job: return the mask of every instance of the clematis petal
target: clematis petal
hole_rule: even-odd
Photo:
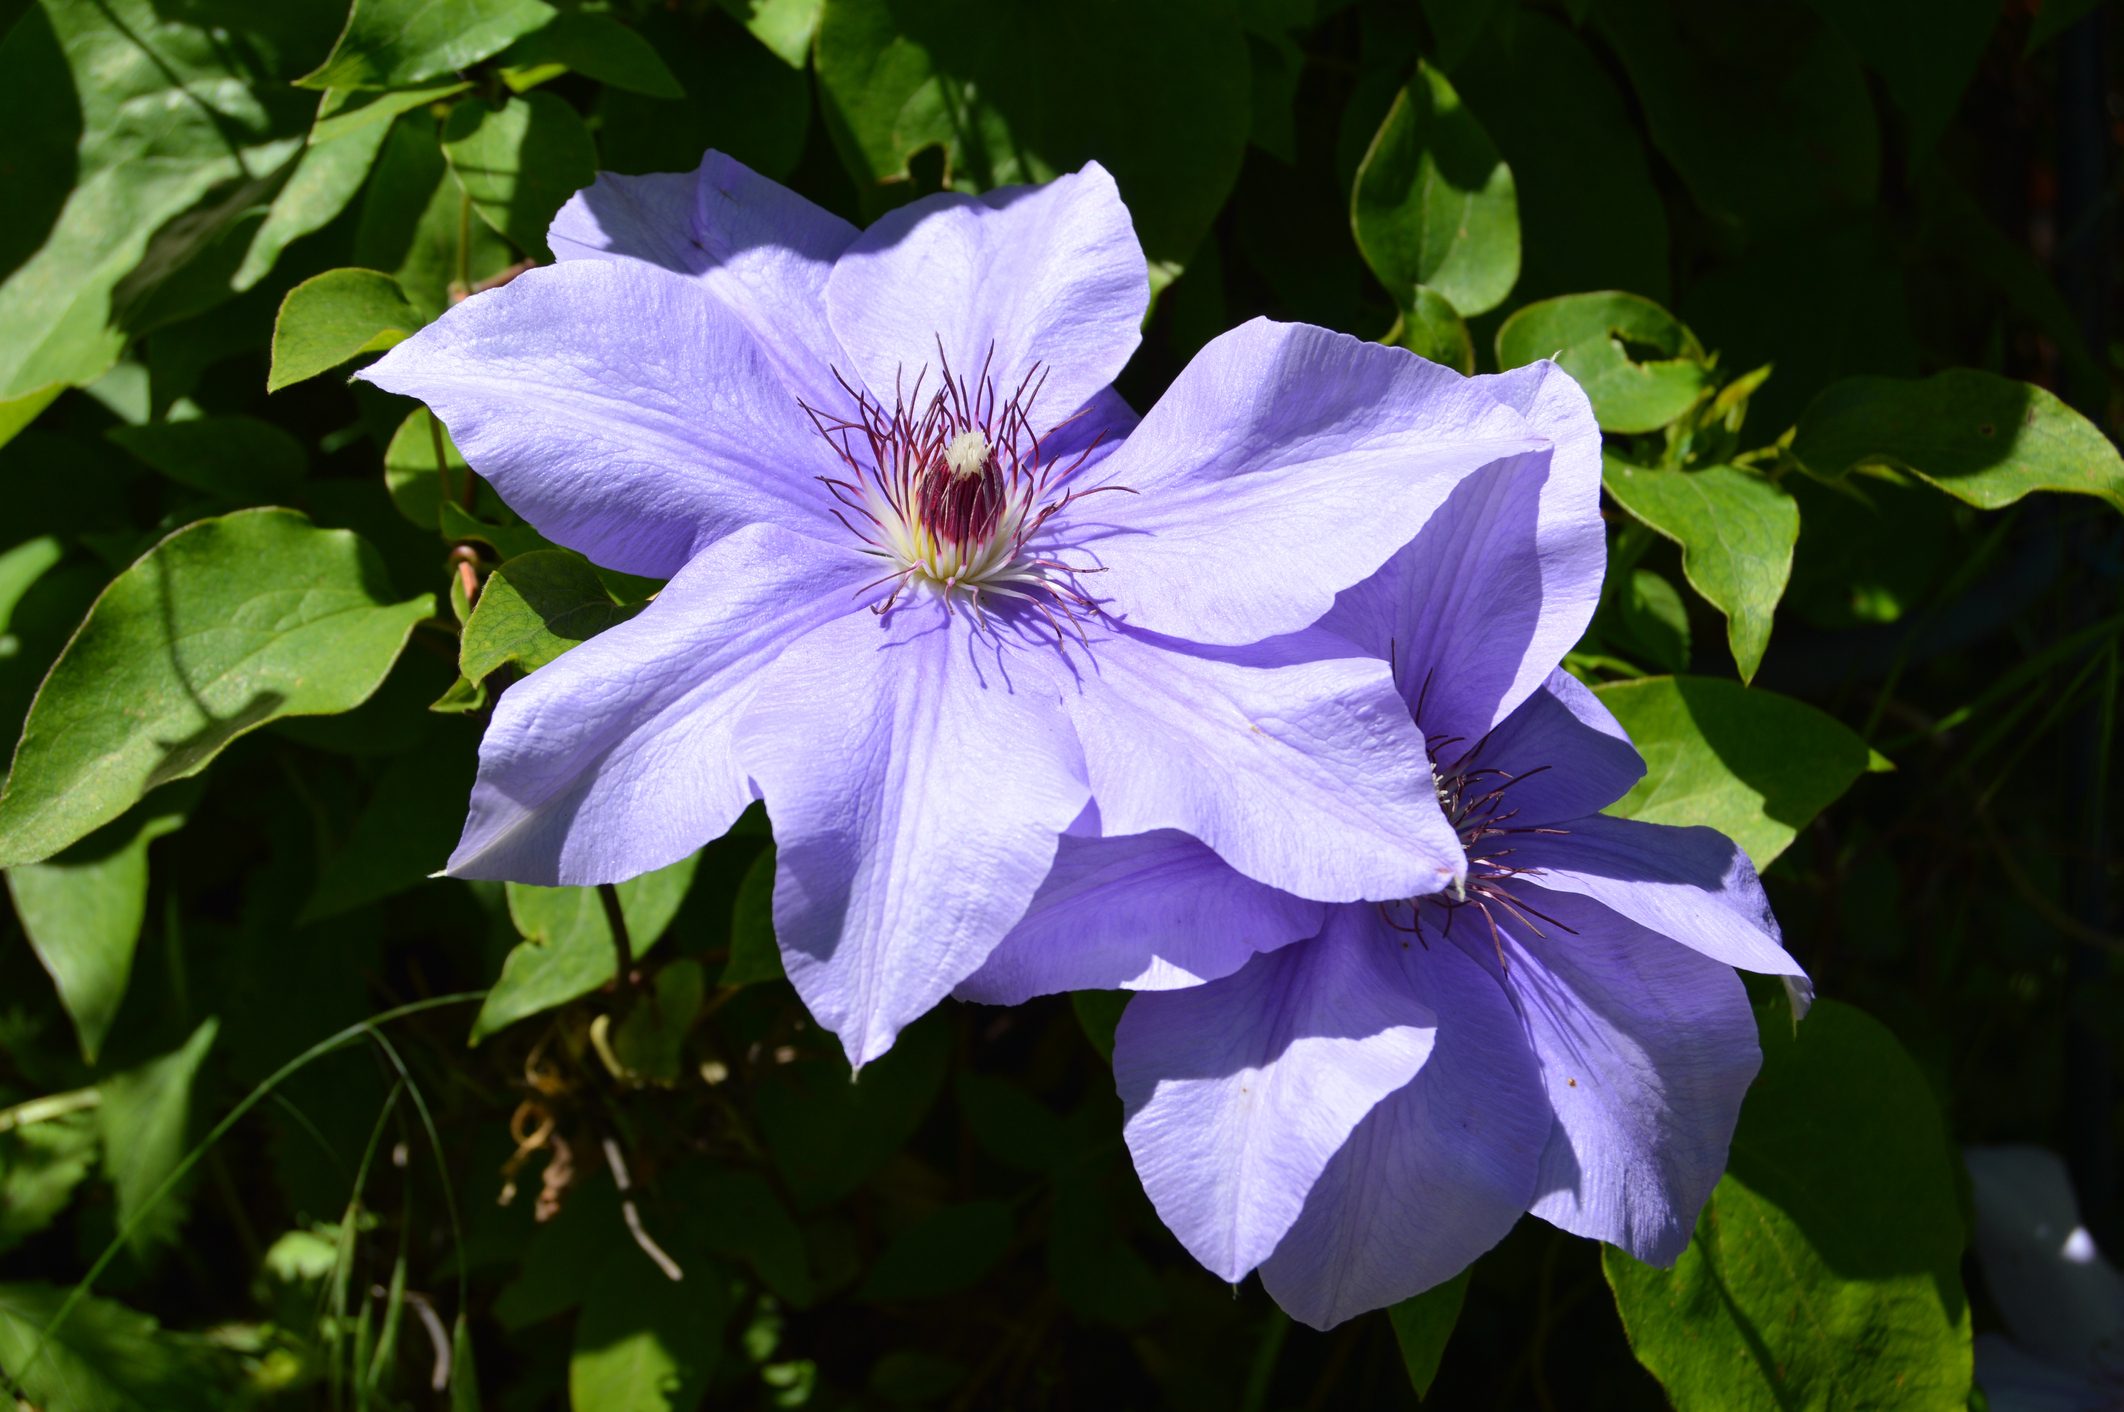
[[[1368,950],[1401,958],[1401,989],[1439,1016],[1433,1051],[1413,1080],[1380,1102],[1349,1136],[1308,1193],[1302,1214],[1260,1270],[1265,1288],[1295,1320],[1322,1329],[1410,1296],[1452,1277],[1509,1232],[1534,1195],[1540,1153],[1552,1120],[1520,1020],[1491,975],[1452,944],[1402,950],[1408,940],[1371,918]]]
[[[1006,398],[1029,376],[1045,376],[1036,400],[1038,431],[1062,421],[1111,383],[1137,347],[1149,297],[1148,266],[1111,175],[1094,163],[1042,186],[1001,188],[976,196],[941,192],[890,212],[865,231],[843,254],[826,288],[830,324],[870,392],[890,403],[896,387],[911,387],[919,371],[930,370],[925,387],[938,386],[940,347],[954,374],[978,379],[986,358],[998,398]]]
[[[1670,1265],[1690,1239],[1698,1214],[1722,1172],[1744,1094],[1761,1065],[1756,1022],[1736,971],[1582,898],[1548,893],[1535,904],[1572,933],[1540,922],[1541,936],[1522,923],[1499,918],[1510,962],[1509,981],[1538,1059],[1555,1122],[1542,1158],[1540,1191],[1531,1211],[1565,1230],[1616,1245],[1648,1263]]]
[[[1519,826],[1550,824],[1593,814],[1622,797],[1645,773],[1645,764],[1617,720],[1590,690],[1559,668],[1483,740],[1477,759],[1480,766],[1506,770],[1516,776],[1506,797],[1518,816],[1511,822]]]
[[[1024,916],[982,966],[957,988],[961,998],[993,1004],[1015,1004],[1037,995],[1080,989],[1172,989],[1229,975],[1256,954],[1318,934],[1325,908],[1246,878],[1196,839],[1174,830],[1124,837],[1063,837],[1052,869]]]
[[[358,375],[385,390],[421,399],[444,421],[469,464],[546,537],[624,572],[668,579],[699,551],[740,526],[766,522],[847,543],[815,475],[837,473],[840,465],[739,319],[693,284],[644,263],[574,261],[534,271],[462,303]]]
[[[859,1066],[887,1051],[898,1032],[974,972],[1025,911],[1054,859],[1057,840],[1089,799],[1080,753],[1060,704],[1051,644],[1013,643],[1004,651],[966,611],[948,617],[926,596],[878,618],[867,613],[839,620],[790,648],[740,727],[740,755],[766,801],[779,852],[773,916],[788,975],[815,1016],[839,1036],[852,1063]],[[989,614],[989,628],[1007,632],[1009,620]]]
[[[505,691],[483,739],[467,824],[447,869],[453,876],[576,885],[623,880],[676,861],[723,833],[757,794],[732,755],[733,728],[761,673],[807,631],[861,609],[854,592],[875,574],[870,561],[767,526],[754,526],[726,536],[680,572],[638,616],[588,640]]]
[[[1374,1106],[1411,1080],[1432,1053],[1435,1028],[1446,1018],[1411,991],[1396,960],[1398,947],[1380,947],[1369,908],[1335,908],[1319,938],[1258,956],[1235,974],[1199,987],[1143,994],[1133,998],[1116,1032],[1115,1080],[1126,1111],[1124,1134],[1142,1184],[1168,1227],[1199,1261],[1233,1283],[1268,1257],[1297,1219],[1322,1171]]]
[[[1397,663],[1397,679],[1412,707],[1422,700],[1421,723],[1427,735],[1478,740],[1540,686],[1588,625],[1599,598],[1605,563],[1605,532],[1600,513],[1601,436],[1584,392],[1552,363],[1542,362],[1468,382],[1521,413],[1533,430],[1553,443],[1549,452],[1518,455],[1458,484],[1421,531],[1371,578],[1341,594],[1322,625]]]
[[[1405,897],[1438,891],[1465,869],[1464,851],[1437,803],[1420,738],[1392,686],[1387,666],[1324,634],[1295,634],[1255,647],[1213,650],[1123,630],[1095,640],[1067,704],[1080,738],[1105,834],[1132,834],[1171,828],[1195,835],[1245,875],[1302,897],[1331,901]]]
[[[1337,593],[1368,577],[1407,543],[1463,480],[1494,465],[1548,457],[1546,436],[1479,384],[1407,353],[1316,327],[1257,319],[1206,345],[1093,480],[1136,492],[1081,499],[1058,524],[1055,536],[1073,564],[1095,561],[1102,569],[1094,585],[1110,612],[1134,627],[1205,643],[1241,644],[1310,626],[1329,610]]]
[[[1781,936],[1752,863],[1726,836],[1706,827],[1682,828],[1594,815],[1570,821],[1566,835],[1523,834],[1514,838],[1513,866],[1537,870],[1539,875],[1515,880],[1514,891],[1533,883],[1543,892],[1573,894],[1594,900],[1624,918],[1727,965],[1759,973],[1805,979],[1805,972],[1781,945]]]
[[[720,152],[708,151],[696,172],[633,176],[605,172],[561,207],[547,239],[557,260],[635,260],[692,278],[737,317],[782,372],[789,393],[816,402],[834,389],[831,368],[844,359],[825,317],[824,290],[834,262],[857,236],[857,228]]]

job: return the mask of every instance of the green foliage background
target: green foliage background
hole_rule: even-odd
[[[1459,1407],[1969,1407],[1972,1333],[1997,1322],[1966,1248],[1959,1142],[2033,1140],[2066,1152],[2097,1239],[2118,1240],[2116,724],[2124,553],[2116,246],[2119,16],[2082,0],[1748,0],[354,0],[0,0],[0,734],[19,739],[0,809],[0,1386],[29,1408],[1230,1408]],[[1696,1241],[1671,1272],[1525,1222],[1466,1278],[1324,1336],[1291,1326],[1255,1287],[1223,1289],[1162,1230],[1129,1171],[1106,1059],[1123,996],[1091,993],[1005,1012],[946,1004],[856,1082],[782,980],[768,915],[772,834],[759,813],[695,857],[607,893],[430,880],[457,834],[484,710],[509,681],[628,616],[655,589],[546,544],[479,483],[426,412],[345,376],[467,295],[542,260],[551,214],[596,171],[686,170],[715,146],[858,221],[932,190],[1040,180],[1095,158],[1115,172],[1152,260],[1156,305],[1122,391],[1145,407],[1203,342],[1255,313],[1327,324],[1473,371],[1557,356],[1587,387],[1606,435],[1611,571],[1598,619],[1571,659],[1638,739],[1651,773],[1615,812],[1725,829],[1762,865],[1791,945],[1829,998],[1799,1027],[1773,987],[1759,994],[1767,1063]]]

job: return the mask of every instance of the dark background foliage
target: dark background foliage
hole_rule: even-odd
[[[2124,16],[2080,0],[1750,0],[1085,0],[359,1],[0,0],[0,491],[0,721],[9,740],[99,591],[172,532],[205,520],[112,587],[33,718],[0,818],[14,911],[0,915],[0,1378],[33,1407],[661,1407],[1314,1409],[1409,1405],[1540,1407],[1966,1406],[1970,1334],[1999,1324],[1966,1246],[1956,1143],[2030,1141],[2066,1154],[2096,1238],[2120,1252],[2115,763],[2124,477],[2108,444],[2121,408],[2116,209]],[[1767,1067],[1697,1247],[1665,1275],[1529,1220],[1448,1291],[1319,1335],[1198,1269],[1160,1225],[1130,1171],[1105,1054],[1121,996],[1062,997],[1007,1012],[947,1003],[857,1081],[781,979],[765,908],[773,845],[758,814],[684,865],[618,889],[620,933],[599,894],[428,880],[456,836],[486,702],[511,678],[620,617],[649,590],[547,547],[472,480],[414,405],[345,381],[346,365],[545,252],[545,221],[594,170],[686,170],[712,145],[858,222],[931,190],[1043,179],[1094,157],[1115,171],[1153,262],[1157,304],[1121,390],[1145,407],[1207,339],[1255,314],[1312,321],[1483,370],[1568,348],[1610,431],[1611,585],[1573,667],[1600,687],[1656,764],[1633,812],[1727,827],[1758,857],[1794,952],[1832,1001],[1800,1028],[1764,993]],[[207,700],[165,662],[181,633],[328,598],[348,610],[291,647],[287,674],[231,663],[241,695]],[[247,1096],[256,1102],[187,1168],[183,1154]],[[115,787],[85,763],[147,751]],[[290,1074],[288,1061],[388,1013]]]

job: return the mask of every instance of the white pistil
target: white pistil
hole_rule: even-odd
[[[944,458],[954,480],[962,480],[980,473],[986,464],[990,451],[989,444],[981,430],[969,428],[955,435],[945,449]]]

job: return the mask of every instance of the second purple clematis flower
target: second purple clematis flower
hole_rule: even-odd
[[[434,409],[472,466],[540,532],[614,570],[670,580],[646,610],[510,687],[490,723],[453,875],[575,885],[626,879],[692,853],[763,797],[779,848],[773,917],[791,980],[859,1065],[980,965],[1033,899],[1065,833],[1178,831],[1262,885],[1326,901],[1431,892],[1460,873],[1459,846],[1427,797],[1423,748],[1383,664],[1319,650],[1308,630],[1342,591],[1379,567],[1469,476],[1548,455],[1548,440],[1505,400],[1408,355],[1314,328],[1256,321],[1210,344],[1140,425],[1108,388],[1137,345],[1148,296],[1146,262],[1112,180],[1096,165],[1041,187],[927,197],[859,230],[716,153],[693,174],[603,178],[562,210],[549,237],[560,263],[465,301],[363,374]]]
[[[1273,894],[1180,834],[1068,839],[1027,916],[959,993],[995,1003],[1060,989],[1135,988],[1113,1050],[1128,1145],[1145,1188],[1168,1226],[1204,1265],[1234,1283],[1253,1270],[1292,1316],[1322,1329],[1447,1280],[1495,1243],[1527,1212],[1660,1264],[1676,1258],[1723,1167],[1742,1098],[1760,1063],[1754,1017],[1735,967],[1797,978],[1750,862],[1721,833],[1602,816],[1645,771],[1634,747],[1594,694],[1555,666],[1588,623],[1603,575],[1599,435],[1583,392],[1552,367],[1538,365],[1475,380],[1550,436],[1554,451],[1461,483],[1414,540],[1373,576],[1343,593],[1315,630],[1393,664],[1404,709],[1426,734],[1433,764],[1420,792],[1450,823],[1466,863],[1449,886],[1340,906]]]

